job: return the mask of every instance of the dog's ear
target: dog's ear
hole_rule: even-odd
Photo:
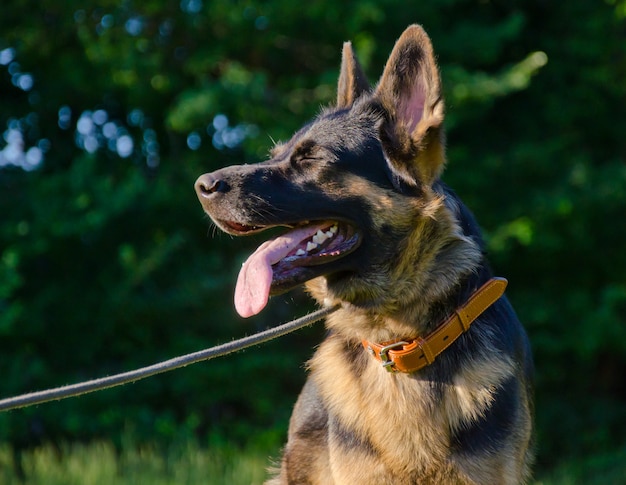
[[[358,60],[355,55],[350,42],[345,42],[343,46],[341,67],[337,91],[337,108],[349,108],[359,96],[370,89],[369,83]]]
[[[406,29],[396,43],[375,92],[375,96],[381,104],[386,114],[385,120],[381,126],[381,141],[390,161],[392,170],[408,185],[430,185],[439,177],[445,161],[442,124],[444,116],[444,110],[439,72],[436,64],[430,39],[420,26],[412,25]]]

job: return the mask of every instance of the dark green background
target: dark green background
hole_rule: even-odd
[[[510,279],[508,294],[530,334],[535,354],[539,468],[550,466],[558,460],[626,447],[626,253],[624,246],[626,203],[626,3],[622,0],[523,1],[451,0],[432,2],[381,1],[245,2],[223,0],[133,1],[8,0],[1,5],[0,22],[0,151],[0,397],[5,397],[123,371],[223,342],[299,315],[312,306],[305,296],[297,292],[275,301],[259,316],[245,322],[234,314],[232,294],[238,267],[260,239],[235,240],[210,228],[191,187],[197,175],[229,164],[261,161],[275,140],[282,140],[334,98],[342,42],[350,38],[372,82],[377,79],[395,39],[410,22],[422,23],[432,37],[441,67],[446,93],[449,165],[444,179],[458,191],[483,225],[495,273]],[[283,439],[290,410],[305,375],[303,365],[324,332],[320,325],[265,346],[116,389],[0,415],[0,439],[21,447],[47,441],[109,438],[120,441],[124,435],[163,442],[196,437],[204,443],[238,443],[274,447]],[[134,141],[132,154],[121,157],[115,142],[125,135]]]

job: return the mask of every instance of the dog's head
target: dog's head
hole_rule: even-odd
[[[344,44],[336,106],[323,112],[286,142],[273,147],[270,159],[259,164],[232,166],[198,177],[195,187],[202,206],[219,228],[232,235],[248,235],[276,226],[287,226],[287,232],[262,244],[244,264],[238,278],[235,300],[237,310],[244,317],[258,313],[265,305],[270,294],[277,294],[304,283],[318,300],[339,300],[357,305],[393,308],[402,293],[427,291],[429,275],[442,270],[436,267],[437,260],[448,250],[448,259],[455,259],[449,249],[460,244],[470,247],[473,243],[463,235],[437,181],[445,162],[442,125],[444,114],[439,75],[429,38],[420,26],[408,27],[396,43],[377,86],[371,89],[349,43]]]

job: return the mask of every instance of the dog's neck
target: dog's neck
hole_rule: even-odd
[[[367,340],[381,342],[402,339],[411,339],[426,335],[433,330],[459,307],[465,303],[474,292],[492,276],[490,269],[486,264],[478,264],[470,271],[460,276],[456,282],[451,282],[447,288],[429,288],[430,294],[423,293],[416,301],[404,301],[400,304],[388,301],[368,301],[366,305],[357,305],[347,302],[327,300],[326,304],[342,303],[342,307],[327,319],[327,328],[349,341]]]
[[[364,348],[375,358],[381,362],[384,368],[391,372],[413,373],[433,363],[435,359],[467,331],[475,320],[501,297],[507,287],[507,281],[503,278],[492,278],[474,293],[434,330],[425,336],[421,336],[416,339],[406,339],[381,342],[371,342],[366,340],[362,342]]]

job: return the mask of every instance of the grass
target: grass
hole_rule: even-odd
[[[218,485],[260,485],[266,477],[267,456],[276,452],[244,451],[231,447],[215,449],[202,447],[193,443],[173,446],[166,450],[162,450],[155,446],[129,446],[119,453],[110,442],[96,442],[89,444],[67,444],[60,447],[45,445],[26,452],[22,458],[26,481],[20,481],[14,470],[10,445],[0,445],[0,483],[10,485]],[[615,485],[626,484],[626,449],[591,457],[585,460],[562,464],[536,479],[533,485]]]
[[[191,485],[195,484],[212,485],[261,485],[266,477],[267,454],[259,452],[242,452],[233,448],[207,449],[191,443],[173,447],[167,450],[160,450],[156,447],[135,447],[119,453],[110,442],[97,442],[89,444],[66,444],[59,448],[51,445],[43,446],[24,453],[22,459],[27,485]],[[24,485],[16,475],[9,446],[0,446],[0,483],[10,485]]]

